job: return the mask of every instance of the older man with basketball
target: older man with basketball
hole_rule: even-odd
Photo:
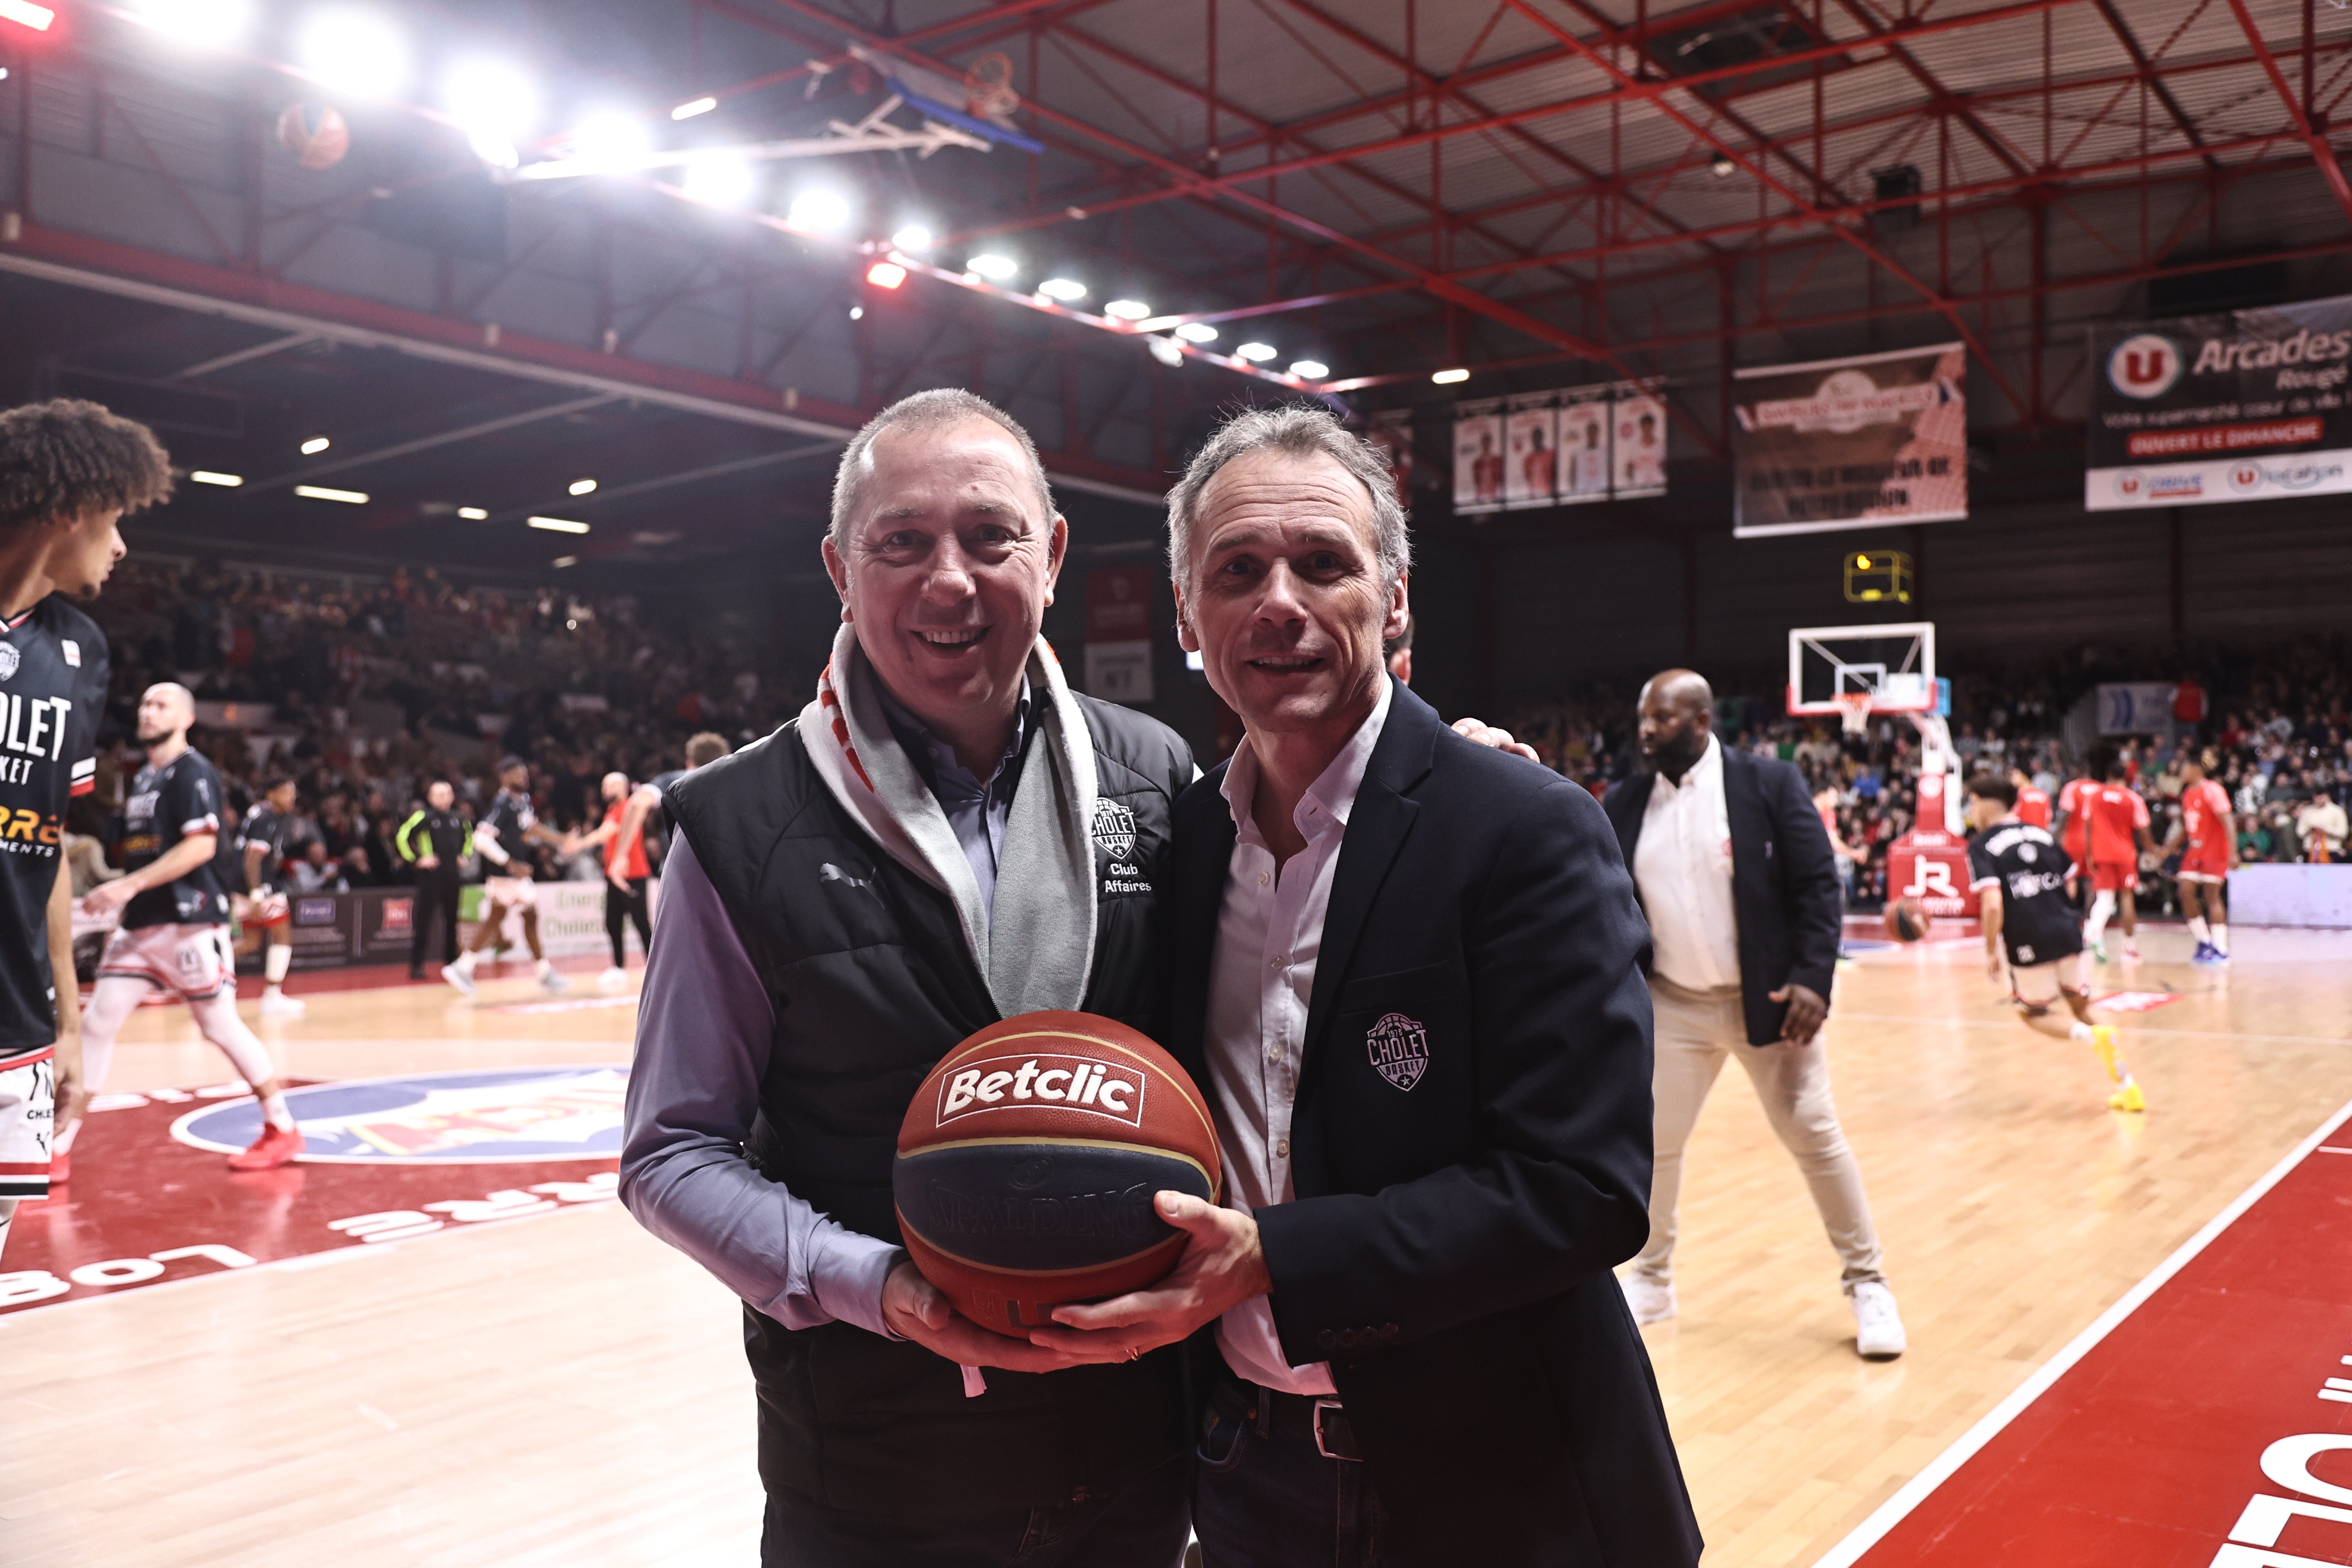
[[[1382,645],[1406,626],[1406,527],[1382,459],[1319,407],[1241,414],[1210,439],[1170,498],[1181,635],[1246,729],[1234,758],[1179,802],[1173,893],[1176,1023],[1169,1040],[1213,1105],[1231,1207],[1161,1192],[1161,1217],[1189,1233],[1186,1251],[1162,1285],[1093,1306],[1060,1307],[1041,1344],[1114,1359],[1216,1327],[1195,1494],[1195,1522],[1212,1568],[1327,1563],[1688,1565],[1701,1546],[1644,1351],[1609,1270],[1641,1246],[1649,1184],[1649,1002],[1640,976],[1646,935],[1606,823],[1589,792],[1543,769],[1462,738],[1383,669]]]
[[[1046,1564],[1172,1568],[1186,1545],[1184,1375],[1174,1350],[1110,1365],[992,1332],[958,1315],[906,1258],[891,1194],[897,1134],[911,1097],[937,1059],[982,1026],[1026,1011],[1082,1008],[1164,1037],[1168,1003],[1160,906],[1173,799],[1197,773],[1183,742],[1150,719],[1072,693],[1039,630],[1068,543],[1031,440],[1005,414],[968,393],[933,390],[898,403],[860,430],[843,455],[823,557],[841,598],[843,625],[813,701],[777,733],[677,780],[666,797],[677,827],[644,988],[621,1173],[623,1199],[648,1229],[698,1260],[745,1302],[745,1338],[759,1392],[760,1470],[768,1493],[763,1563],[799,1565]]]

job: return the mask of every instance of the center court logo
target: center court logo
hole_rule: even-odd
[[[302,1163],[414,1165],[609,1159],[620,1152],[627,1068],[616,1066],[467,1069],[322,1084],[287,1090],[287,1102],[306,1140]],[[171,1129],[175,1140],[200,1149],[236,1153],[257,1138],[262,1121],[257,1102],[246,1099],[198,1109],[179,1119]]]
[[[2179,346],[2170,339],[2158,333],[2140,333],[2125,340],[2111,352],[2106,363],[2107,379],[2117,392],[2140,401],[2160,397],[2176,384],[2184,370],[2184,360]]]

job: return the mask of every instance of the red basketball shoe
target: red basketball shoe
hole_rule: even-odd
[[[278,1129],[266,1124],[260,1137],[246,1151],[228,1159],[228,1166],[232,1171],[253,1172],[277,1168],[293,1161],[305,1149],[304,1140],[298,1129]]]

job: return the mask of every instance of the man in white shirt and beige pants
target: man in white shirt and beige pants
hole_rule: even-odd
[[[1892,1359],[1906,1348],[1901,1316],[1881,1269],[1881,1250],[1856,1160],[1836,1117],[1822,1037],[1843,919],[1833,856],[1823,825],[1793,765],[1725,748],[1712,733],[1713,693],[1697,673],[1677,668],[1656,675],[1641,692],[1639,744],[1650,767],[1612,786],[1604,804],[1651,927],[1654,949],[1650,982],[1655,1015],[1654,1160],[1648,1240],[1622,1284],[1637,1321],[1658,1322],[1676,1313],[1672,1271],[1684,1149],[1723,1062],[1736,1056],[1752,1081],[1772,1129],[1798,1162],[1843,1268],[1842,1281],[1856,1322],[1858,1353],[1870,1360]]]

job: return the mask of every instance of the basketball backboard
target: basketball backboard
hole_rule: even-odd
[[[1883,714],[1931,713],[1937,700],[1934,623],[1917,622],[1801,628],[1790,631],[1787,710],[1792,716],[1840,716],[1854,694],[1868,693],[1870,712]]]

